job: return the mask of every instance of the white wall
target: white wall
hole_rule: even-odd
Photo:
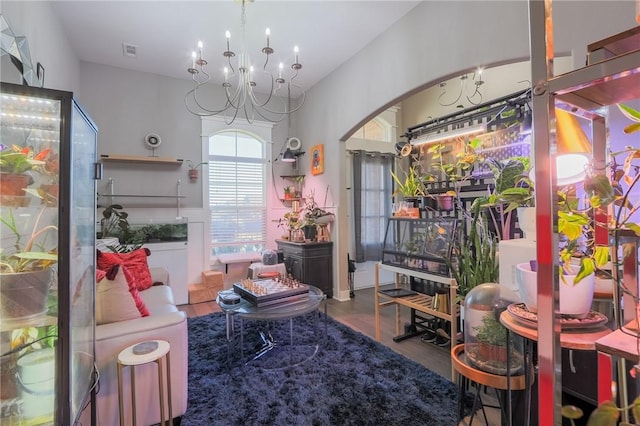
[[[72,50],[66,37],[64,30],[56,19],[52,19],[53,13],[50,2],[6,1],[0,2],[0,12],[7,19],[15,34],[19,36],[26,36],[29,45],[31,60],[34,68],[39,61],[45,69],[45,87],[60,90],[78,92],[79,62]],[[12,64],[8,61],[3,60],[0,75],[1,81],[23,84]],[[78,98],[82,101],[82,97]]]

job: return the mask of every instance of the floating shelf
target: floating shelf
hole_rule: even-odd
[[[100,155],[102,162],[112,162],[135,163],[157,164],[176,165],[180,165],[183,163],[183,159],[174,158],[170,157],[153,157],[121,155]]]

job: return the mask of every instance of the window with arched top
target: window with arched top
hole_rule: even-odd
[[[353,134],[351,138],[356,138],[366,140],[389,142],[393,141],[392,132],[392,125],[382,118],[376,117],[368,122]]]
[[[210,244],[212,256],[227,253],[250,252],[260,252],[265,248],[266,242],[267,203],[266,196],[266,167],[267,161],[266,142],[248,132],[233,130],[217,132],[209,137],[208,157],[209,167],[208,192],[209,208],[211,217],[210,228]]]

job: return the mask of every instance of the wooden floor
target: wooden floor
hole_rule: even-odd
[[[421,341],[420,337],[414,337],[398,342],[393,341],[395,330],[395,308],[390,306],[381,308],[381,342],[393,350],[421,364],[444,377],[451,380],[451,371],[450,350],[449,346],[441,347]],[[355,291],[355,297],[345,302],[340,302],[330,298],[327,302],[327,311],[329,316],[370,337],[375,339],[374,305],[374,288],[369,288]],[[203,315],[213,312],[222,311],[214,301],[192,305],[183,305],[179,307],[190,317]],[[500,425],[499,418],[491,410],[487,410],[490,425]],[[473,419],[473,424],[484,425],[484,420],[481,415]],[[401,311],[403,320],[409,321],[409,308]],[[464,419],[459,425],[466,425]]]

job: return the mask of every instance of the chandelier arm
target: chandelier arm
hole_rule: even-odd
[[[203,110],[207,112],[204,112],[192,109],[189,105],[188,100],[189,96],[191,92],[188,92],[185,96],[185,106],[188,111],[192,114],[201,117],[210,116],[218,114],[224,110],[219,111],[215,111]],[[199,105],[197,106],[201,109],[202,109]]]
[[[231,57],[227,57],[228,61],[228,64],[232,72],[231,76],[234,77],[236,72],[234,67],[233,66],[231,61]]]
[[[273,93],[273,87],[274,85],[273,78],[272,76],[271,83],[271,89],[267,98],[263,103],[260,103],[260,102],[255,95],[252,88],[249,89],[249,95],[255,107],[268,109],[265,107],[270,101],[272,97]]]
[[[229,92],[228,87],[225,87],[225,92],[227,100],[226,99],[227,105],[225,108],[225,110],[229,108],[230,107],[232,107],[237,110],[241,108],[242,104],[241,99],[241,86],[237,86],[234,94],[232,98]]]
[[[442,100],[443,96],[447,93],[446,92],[445,86],[442,86],[442,93],[441,93],[438,98],[440,106],[450,106],[456,104],[459,100],[462,94],[462,86],[459,93],[457,97],[453,102],[449,103],[443,103]]]

